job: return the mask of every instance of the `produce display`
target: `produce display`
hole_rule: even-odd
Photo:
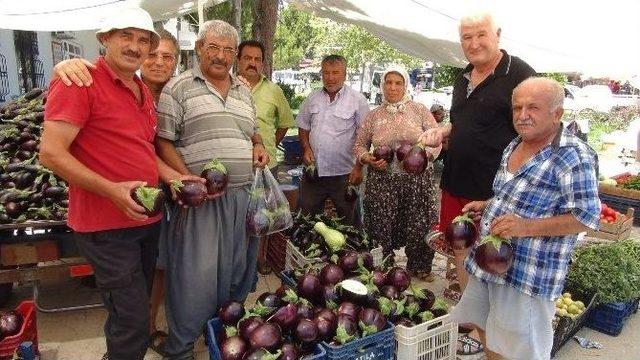
[[[3,106],[0,111],[0,224],[23,223],[28,221],[43,220],[61,221],[66,219],[68,204],[68,193],[67,184],[39,163],[38,153],[44,118],[44,104],[46,100],[46,91],[42,89],[33,89],[21,97]]]
[[[562,296],[555,301],[556,309],[556,316],[559,317],[563,317],[563,316],[571,318],[573,320],[579,316],[584,312],[585,308],[585,304],[581,301],[573,301],[571,293],[566,292]]]
[[[629,239],[603,244],[593,244],[577,248],[574,252],[567,276],[566,287],[573,289],[573,293],[588,294],[597,294],[597,303],[627,302],[636,298],[640,297],[640,241]]]
[[[619,220],[625,218],[625,216],[607,205],[603,203],[602,203],[600,216],[600,220],[605,223],[615,223]]]
[[[301,252],[307,258],[320,258],[326,261],[333,254],[343,249],[350,249],[358,252],[372,249],[372,243],[364,232],[351,226],[342,224],[339,218],[329,218],[324,215],[319,215],[315,216],[305,215],[299,212],[293,221],[293,226],[285,231],[285,235],[289,236],[290,240]]]

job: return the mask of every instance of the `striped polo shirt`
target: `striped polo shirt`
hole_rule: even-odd
[[[158,123],[157,136],[174,142],[176,148],[191,173],[199,175],[207,162],[216,157],[227,167],[229,178],[229,188],[250,184],[252,180],[252,164],[253,148],[251,138],[256,131],[256,111],[249,89],[232,76],[232,84],[225,100],[220,94],[203,76],[200,68],[198,64],[192,69],[171,79],[163,89],[158,105]]]

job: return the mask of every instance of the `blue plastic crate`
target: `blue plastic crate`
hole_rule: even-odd
[[[326,352],[326,359],[331,360],[394,360],[395,356],[395,350],[394,327],[392,323],[388,322],[388,327],[382,331],[353,341],[340,346],[335,346],[322,341],[322,345]]]
[[[608,303],[597,306],[591,313],[586,325],[591,328],[609,335],[616,336],[620,334],[627,318],[634,312],[637,307],[636,299],[628,302]]]
[[[218,344],[216,339],[215,334],[222,330],[223,325],[221,321],[217,318],[213,318],[207,322],[206,341],[208,348],[210,360],[221,360],[221,356]],[[322,360],[326,359],[326,353],[323,347],[319,343],[315,349],[313,355],[308,355],[302,358],[304,360]]]
[[[283,283],[283,284],[288,285],[294,288],[296,287],[296,282],[294,279],[293,274],[293,270],[285,270],[280,273],[280,277]]]

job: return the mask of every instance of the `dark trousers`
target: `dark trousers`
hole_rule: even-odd
[[[110,360],[142,360],[149,344],[149,295],[151,290],[156,260],[158,252],[159,223],[139,227],[75,234],[77,244],[81,253],[93,267],[97,285],[101,293],[108,315],[104,328],[108,352]]]
[[[346,202],[344,195],[348,185],[349,175],[320,177],[313,183],[309,182],[303,177],[300,187],[299,206],[303,213],[314,214],[312,215],[323,213],[326,199],[330,198],[334,205],[338,216],[342,218],[344,223],[349,224],[358,225],[355,217],[355,209],[356,201],[352,202]]]

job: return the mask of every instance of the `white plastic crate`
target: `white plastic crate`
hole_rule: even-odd
[[[285,270],[293,270],[297,269],[302,268],[309,264],[314,263],[321,261],[319,258],[306,258],[294,244],[289,240],[287,240],[285,266]],[[378,246],[380,247],[375,248],[370,251],[373,258],[374,266],[378,266],[382,262],[383,258],[382,247]]]
[[[443,316],[421,324],[411,327],[395,326],[396,352],[398,360],[410,359],[415,360],[456,360],[457,324],[451,321],[451,316],[448,314]],[[428,330],[429,326],[439,323],[441,323],[438,327]]]

